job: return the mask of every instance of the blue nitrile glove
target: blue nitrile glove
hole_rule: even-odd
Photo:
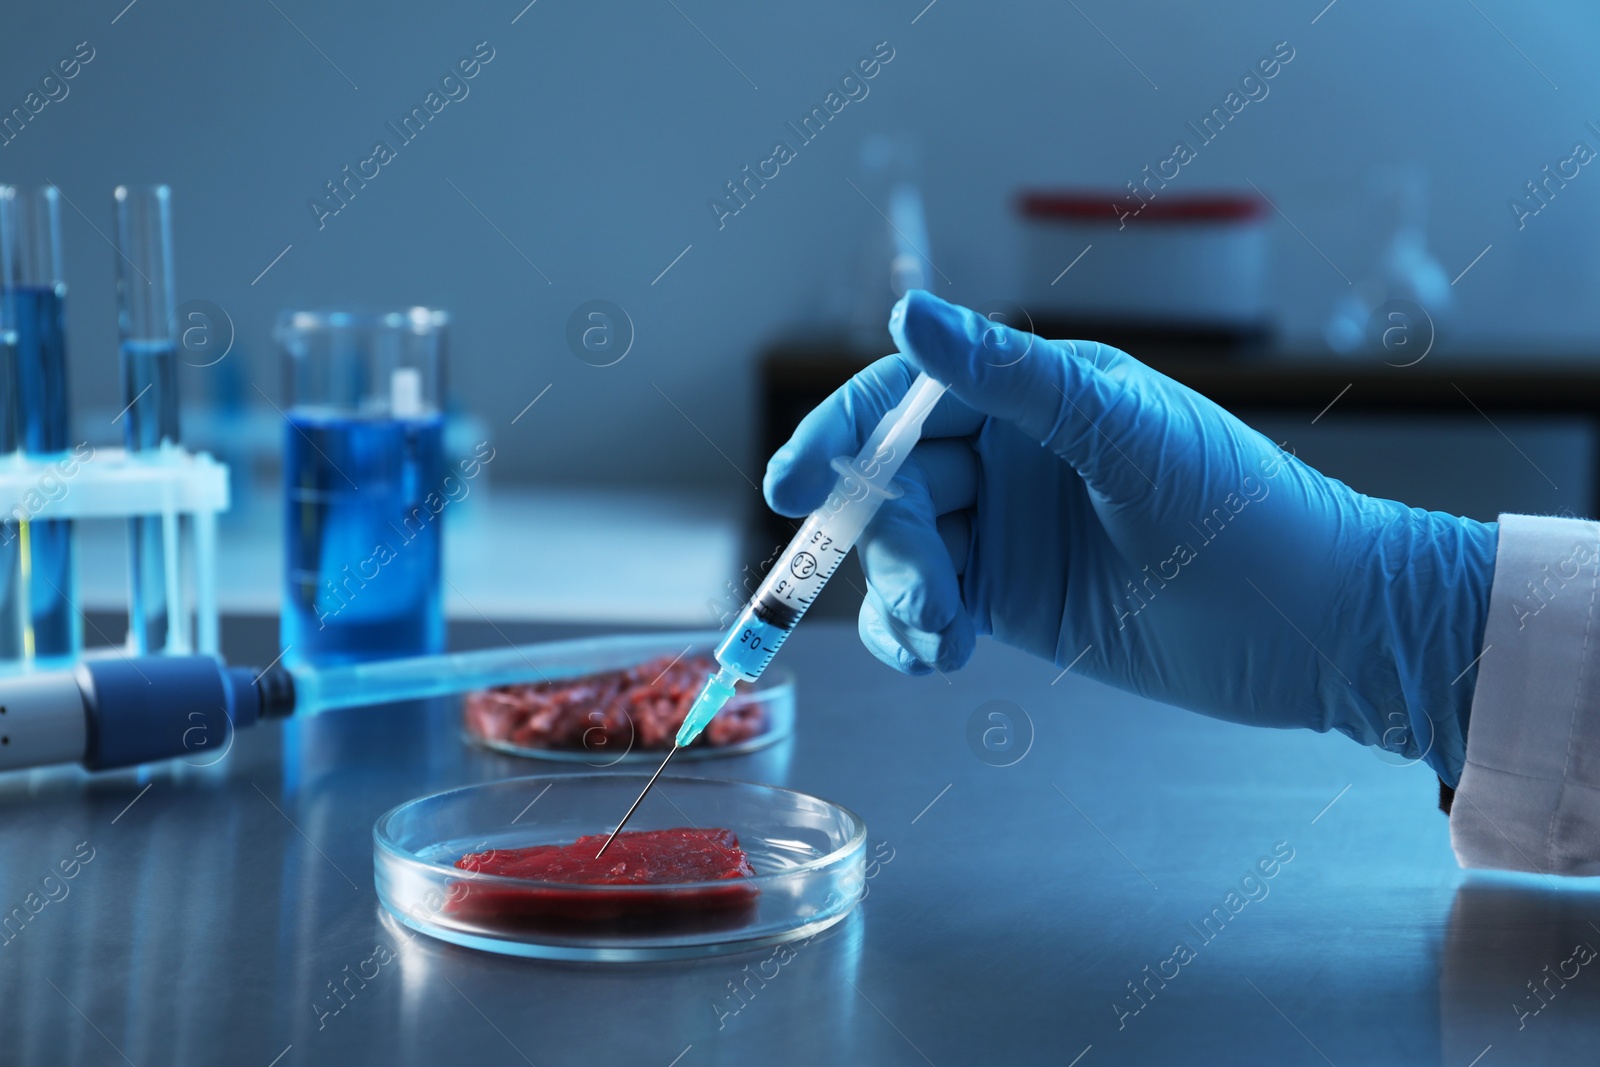
[[[916,290],[896,305],[890,328],[902,354],[878,360],[809,414],[768,465],[764,494],[778,512],[798,517],[821,505],[836,478],[828,460],[853,453],[921,369],[950,386],[898,478],[905,495],[885,504],[857,546],[870,585],[859,616],[862,641],[882,661],[912,674],[961,667],[982,633],[1115,686],[1216,717],[1253,725],[1332,729],[1430,765],[1453,786],[1463,765],[1468,712],[1485,623],[1496,547],[1496,526],[1363,495],[1315,471],[1205,398],[1112,348],[1093,342],[1050,342],[1002,326]]]

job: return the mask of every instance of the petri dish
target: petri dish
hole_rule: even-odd
[[[610,773],[521,777],[470,786],[412,800],[382,815],[374,826],[374,880],[381,905],[400,923],[441,940],[495,953],[544,959],[619,962],[693,958],[743,951],[810,937],[845,918],[860,898],[864,882],[865,823],[849,809],[807,794],[768,785],[690,777],[661,777],[629,823],[628,830],[725,829],[735,832],[755,875],[722,881],[642,885],[578,885],[537,881],[461,870],[453,864],[467,852],[569,843],[585,835],[607,834],[648,780],[644,775]]]
[[[723,633],[663,633],[657,638],[630,636],[589,642],[560,659],[541,658],[527,685],[470,692],[462,701],[462,732],[469,741],[508,755],[586,764],[597,769],[620,765],[659,763],[672,742],[652,706],[664,682],[681,694],[688,685],[696,694],[709,672],[692,669],[697,659],[708,659]],[[796,689],[792,673],[775,667],[752,685],[743,685],[698,740],[677,754],[675,761],[740,755],[766,747],[793,734]],[[679,724],[693,697],[680,698]],[[598,677],[628,674],[625,685]],[[551,700],[552,690],[572,696]]]

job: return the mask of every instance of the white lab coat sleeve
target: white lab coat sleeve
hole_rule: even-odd
[[[1505,515],[1500,518],[1496,564],[1468,728],[1465,765],[1450,810],[1450,831],[1456,856],[1463,867],[1511,869],[1551,874],[1600,875],[1600,617],[1600,523],[1563,518]]]

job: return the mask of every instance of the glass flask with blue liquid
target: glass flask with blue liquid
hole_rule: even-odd
[[[441,586],[445,467],[440,389],[449,317],[442,310],[416,308],[377,314],[336,311],[283,313],[274,332],[285,357],[288,398],[284,456],[285,578],[280,637],[286,662],[324,665],[441,652],[445,634]]]

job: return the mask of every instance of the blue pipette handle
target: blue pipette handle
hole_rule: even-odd
[[[6,712],[0,727],[0,771],[75,761],[90,770],[104,770],[181,756],[202,767],[216,761],[230,749],[234,732],[262,719],[287,716],[294,706],[293,682],[287,672],[276,666],[262,672],[227,666],[221,659],[206,655],[131,657],[120,656],[86,660],[70,670],[27,673],[0,679],[0,705]]]

